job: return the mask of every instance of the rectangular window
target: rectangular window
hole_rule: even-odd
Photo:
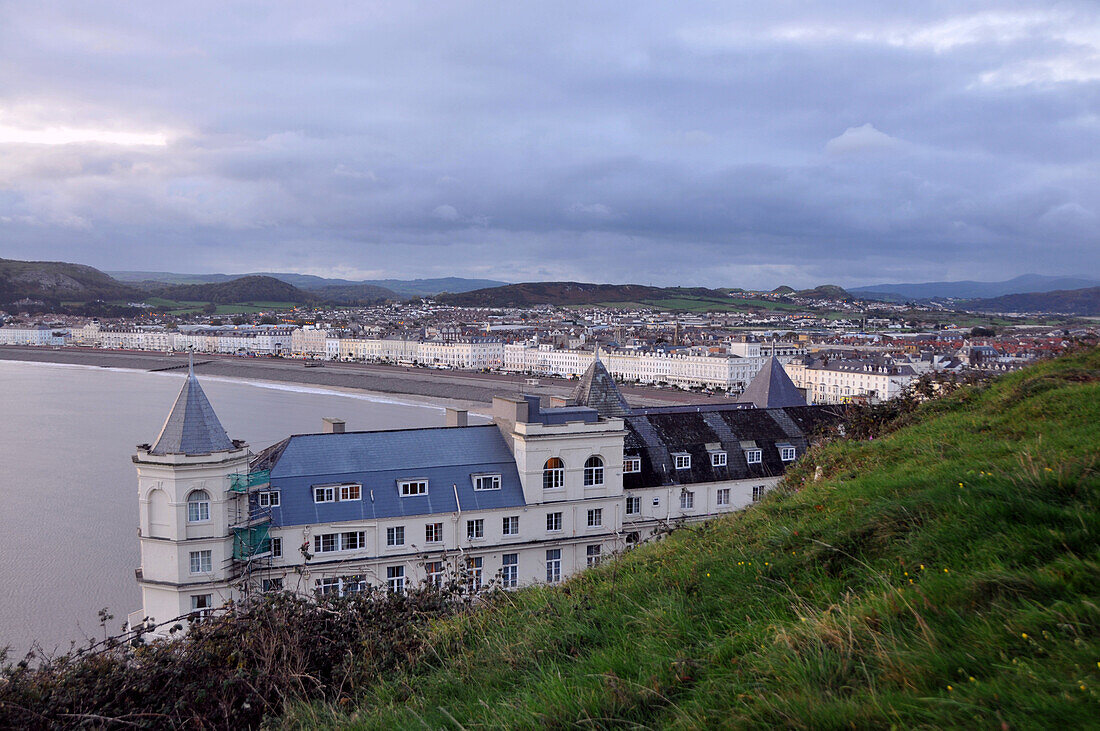
[[[281,558],[283,554],[282,551],[282,538],[270,538],[270,550],[273,558]]]
[[[626,515],[638,515],[641,511],[641,501],[640,497],[626,497]]]
[[[716,496],[716,504],[719,506],[730,506],[731,488],[718,488]]]
[[[560,549],[552,549],[546,551],[546,579],[547,583],[558,583],[561,579],[561,553]]]
[[[474,491],[499,490],[501,486],[501,475],[476,475],[473,479]]]
[[[189,552],[190,573],[194,574],[201,573],[208,573],[212,572],[212,550],[201,550],[199,551],[193,551]]]
[[[329,487],[314,487],[314,499],[315,503],[320,503],[335,502],[336,498],[336,488],[333,486]]]
[[[401,546],[405,544],[404,526],[387,527],[387,546]]]
[[[711,452],[711,462],[712,466],[727,466],[727,456],[726,452]]]
[[[546,524],[546,530],[549,532],[557,532],[562,530],[563,521],[561,512],[547,513]]]
[[[340,550],[359,550],[365,547],[365,531],[352,531],[350,532],[345,532],[341,534],[341,541]]]
[[[640,473],[641,469],[641,461],[640,457],[624,457],[623,470],[624,474]]]
[[[427,583],[432,586],[438,587],[442,587],[445,574],[444,562],[440,561],[433,561],[424,563]]]
[[[515,588],[518,584],[518,554],[513,553],[509,554],[503,554],[502,559],[502,586],[506,588]]]
[[[474,519],[472,520],[467,520],[466,526],[467,528],[467,539],[470,540],[480,539],[484,538],[484,519]]]
[[[482,584],[483,557],[468,557],[466,560],[466,585],[469,592],[476,592],[481,588]]]
[[[281,591],[284,587],[284,580],[280,577],[275,578],[266,578],[261,580],[261,591],[266,592]]]
[[[506,536],[512,536],[519,535],[519,516],[507,516],[503,518],[502,534]]]
[[[587,510],[587,527],[591,528],[598,527],[602,527],[602,508],[597,508]]]
[[[266,491],[264,492],[260,492],[257,497],[259,507],[278,507],[280,504],[280,491]]]
[[[762,461],[762,450],[758,449],[750,449],[745,451],[746,460],[747,464],[760,464]]]
[[[338,595],[340,591],[340,581],[338,577],[327,577],[315,580],[315,593],[319,595]]]
[[[387,567],[387,587],[390,592],[395,594],[404,593],[405,587],[405,577],[404,566]]]
[[[694,505],[694,492],[683,490],[680,494],[680,508],[683,510],[693,509]]]
[[[205,522],[210,520],[210,504],[208,500],[194,501],[188,501],[188,522]]]
[[[675,462],[675,469],[679,470],[684,469],[691,469],[691,456],[688,454],[674,454]]]
[[[752,499],[754,503],[762,499],[766,491],[766,486],[760,485],[758,486],[753,486],[752,491]]]
[[[361,485],[355,484],[350,484],[348,485],[343,485],[339,487],[339,501],[357,501],[361,499]]]
[[[314,536],[314,553],[322,553],[333,552],[339,550],[338,539],[339,534],[331,533],[333,534],[320,534]]]
[[[352,576],[341,577],[341,595],[345,595],[364,592],[366,588],[366,580],[361,576],[356,575]]]
[[[586,554],[587,566],[590,567],[596,566],[599,562],[601,558],[601,545],[588,545],[586,548]]]
[[[191,610],[194,611],[202,612],[213,608],[212,599],[212,594],[203,594],[201,595],[192,595],[190,598]]]
[[[428,483],[425,479],[420,481],[399,481],[399,492],[402,497],[426,495],[428,490]]]
[[[443,523],[431,523],[425,525],[425,543],[438,543],[443,541]]]
[[[794,461],[796,457],[796,449],[793,447],[781,447],[780,450],[780,459],[785,462]]]

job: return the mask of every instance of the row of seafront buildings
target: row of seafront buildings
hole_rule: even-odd
[[[346,433],[340,420],[328,419],[322,433],[291,436],[257,453],[227,436],[192,369],[157,439],[139,446],[133,460],[137,469],[140,522],[142,608],[129,616],[130,626],[151,625],[269,591],[348,594],[364,590],[368,584],[403,592],[409,585],[456,577],[473,593],[488,585],[510,588],[536,583],[555,583],[682,522],[700,521],[750,505],[775,486],[785,470],[805,452],[815,431],[840,417],[827,407],[806,406],[778,363],[770,359],[739,402],[716,405],[635,409],[624,400],[603,363],[596,359],[583,375],[571,400],[544,406],[537,397],[495,398],[491,423],[470,425],[464,412],[449,411],[445,427]]]
[[[346,337],[314,327],[293,328],[270,326],[181,326],[178,331],[147,327],[105,328],[94,322],[72,330],[50,330],[41,326],[0,328],[0,344],[59,345],[168,352],[253,355],[274,355],[372,363],[385,363],[471,370],[500,370],[513,373],[577,378],[589,368],[596,357],[592,349],[560,348],[536,341],[512,343],[489,337],[454,338],[447,341],[415,339]],[[740,393],[767,361],[760,343],[731,342],[723,348],[663,351],[655,350],[615,349],[605,351],[604,366],[619,380],[643,383],[664,383],[675,386],[716,388]],[[804,350],[789,348],[778,353],[781,361],[787,362]]]

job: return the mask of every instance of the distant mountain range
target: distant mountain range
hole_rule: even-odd
[[[1086,316],[1100,316],[1100,287],[1090,287],[1077,289],[1004,295],[1000,297],[972,300],[962,304],[967,309],[985,312],[1036,312]]]
[[[376,299],[433,296],[442,292],[463,292],[508,284],[502,281],[483,279],[467,279],[454,277],[406,280],[395,279],[373,280],[351,280],[292,273],[262,272],[235,275],[219,274],[184,274],[164,272],[130,271],[109,271],[109,275],[122,282],[140,284],[146,288],[160,284],[210,284],[230,281],[247,276],[262,276],[277,279],[303,290],[323,292],[326,299],[330,296],[342,302],[372,298]]]
[[[995,282],[965,281],[885,284],[848,288],[849,292],[858,297],[888,301],[924,300],[938,298],[975,299],[999,297],[1012,294],[1060,291],[1100,286],[1100,280],[1072,277],[1028,274],[1004,281]]]
[[[633,303],[671,309],[707,309],[707,305],[731,306],[737,303],[731,294],[738,297],[743,290],[712,289],[700,287],[660,287],[632,284],[619,285],[572,282],[532,282],[513,284],[461,293],[440,295],[435,298],[440,302],[467,307],[521,307],[539,305],[553,305],[557,306]],[[814,289],[795,292],[786,288],[793,294],[811,299],[847,299],[851,296],[843,289],[834,285],[823,285]]]

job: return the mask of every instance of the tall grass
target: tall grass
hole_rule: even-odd
[[[357,728],[720,727],[1088,727],[1100,716],[1100,560],[1097,455],[1100,450],[1100,353],[1094,349],[1010,375],[989,386],[974,385],[924,406],[899,430],[871,441],[838,441],[808,454],[777,493],[747,512],[674,533],[555,587],[537,587],[490,598],[483,609],[430,624],[415,661],[356,690],[351,705],[292,705],[282,722],[288,726],[348,726]]]

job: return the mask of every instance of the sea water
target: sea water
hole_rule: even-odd
[[[151,372],[96,367],[0,361],[0,648],[10,645],[9,662],[20,658],[35,643],[48,652],[68,650],[70,642],[104,636],[96,613],[105,607],[113,616],[105,629],[117,634],[128,613],[141,608],[141,596],[133,570],[139,566],[137,476],[131,459],[137,444],[154,442],[184,381],[185,371]],[[320,432],[322,416],[345,419],[348,431],[443,425],[443,407],[394,396],[339,392],[321,388],[204,377],[198,379],[230,437],[247,441],[254,452],[293,434]]]

